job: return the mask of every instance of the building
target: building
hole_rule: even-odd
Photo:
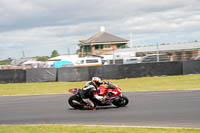
[[[80,51],[80,55],[82,56],[90,54],[99,55],[105,54],[111,51],[121,48],[126,48],[129,41],[125,39],[112,34],[111,33],[105,32],[105,28],[103,27],[101,27],[101,31],[89,38],[90,39],[84,40],[80,40],[79,43]]]
[[[137,56],[143,56],[153,54],[163,54],[168,55],[171,59],[171,61],[177,61],[181,60],[184,61],[189,60],[193,57],[198,56],[200,55],[200,42],[190,42],[192,43],[188,43],[172,44],[161,45],[145,46],[136,46],[132,48],[123,49],[115,50],[114,52],[116,55],[122,53],[131,53],[131,52]],[[112,54],[111,52],[110,54]]]
[[[48,59],[48,61],[68,61],[73,63],[77,63],[76,62],[79,58],[79,56],[75,54],[71,55],[62,55],[58,56]]]

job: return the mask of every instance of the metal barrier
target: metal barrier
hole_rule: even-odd
[[[0,83],[15,83],[26,82],[26,71],[21,69],[13,69],[11,70],[0,70]]]
[[[55,68],[38,68],[36,69],[26,69],[26,82],[45,82],[47,81],[51,82],[49,81],[53,82],[57,81],[57,69]]]

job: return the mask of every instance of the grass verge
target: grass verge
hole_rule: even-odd
[[[133,78],[128,79],[112,80],[108,80],[117,85],[124,91],[147,91],[168,90],[179,90],[196,89],[200,89],[200,74],[192,74],[194,75],[174,76],[169,76],[153,77]],[[67,93],[68,88],[81,88],[86,82],[87,81],[83,82],[47,82],[27,83],[18,83],[0,84],[0,96],[9,95],[20,95],[39,94],[46,94],[63,93]]]
[[[32,125],[24,126],[20,125],[17,125],[13,126],[0,126],[0,132],[3,133],[199,133],[200,131],[200,129],[182,129],[164,128],[144,128],[126,127],[108,127],[96,126],[92,127],[88,126],[76,126],[58,125],[44,125],[30,126]]]

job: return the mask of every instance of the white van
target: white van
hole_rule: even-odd
[[[97,66],[102,65],[102,59],[100,58],[81,58],[76,62],[75,66]]]

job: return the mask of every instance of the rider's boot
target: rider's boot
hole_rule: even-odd
[[[85,107],[84,105],[84,109],[95,110],[95,107],[91,107],[86,105]]]
[[[95,110],[95,107],[89,107],[89,110]]]
[[[90,107],[86,105],[82,107],[85,109],[88,109]]]

